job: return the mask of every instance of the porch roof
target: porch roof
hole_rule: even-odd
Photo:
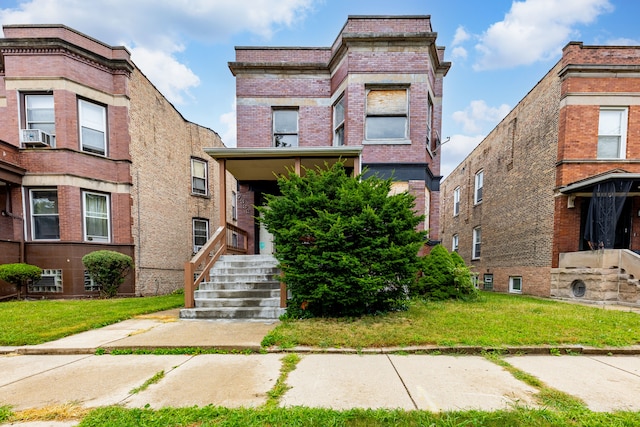
[[[340,160],[344,162],[346,167],[354,167],[356,171],[360,171],[360,157],[363,146],[348,146],[334,147],[324,146],[325,147],[257,148],[232,148],[222,147],[206,148],[205,152],[217,160],[225,160],[226,168],[238,181],[275,181],[277,176],[287,173],[288,169],[295,170],[296,161],[300,161],[300,167],[312,169],[318,166],[322,166],[326,163],[333,164]]]
[[[618,172],[608,172],[603,174],[598,175],[572,183],[559,189],[559,192],[563,194],[588,193],[592,192],[596,184],[617,180],[633,181],[630,193],[638,193],[640,190],[640,173]]]

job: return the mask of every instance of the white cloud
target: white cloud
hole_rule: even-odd
[[[466,59],[468,55],[467,50],[460,46],[458,46],[453,48],[452,53],[452,58],[459,58]]]
[[[26,0],[13,9],[0,9],[0,24],[38,24],[43,23],[64,24],[104,42],[114,45],[124,45],[130,47],[134,61],[140,68],[171,102],[179,104],[189,95],[189,90],[199,84],[199,79],[189,67],[178,60],[178,54],[186,48],[185,43],[191,40],[211,43],[224,41],[234,34],[248,32],[267,38],[281,27],[295,25],[317,4],[323,0],[95,0],[88,1],[67,0]]]
[[[612,46],[636,46],[640,45],[640,41],[638,40],[626,38],[618,38],[614,39],[606,40],[605,45]]]
[[[461,26],[459,26],[456,30],[453,41],[452,42],[452,46],[456,46],[471,38],[471,35]]]
[[[481,135],[470,136],[457,134],[452,136],[450,140],[442,146],[441,169],[440,168],[441,174],[444,178],[451,173],[485,137]]]
[[[231,111],[225,113],[220,116],[220,121],[225,128],[221,135],[221,138],[226,147],[235,147],[237,144],[237,138],[236,115],[236,104],[234,99]]]
[[[452,118],[457,122],[462,124],[464,132],[470,134],[476,134],[482,132],[488,126],[493,127],[508,114],[511,108],[507,104],[503,104],[498,107],[489,107],[484,100],[473,100],[463,111],[457,111],[452,114]]]
[[[513,67],[520,65],[527,65],[538,61],[551,59],[559,55],[563,46],[571,37],[580,35],[574,27],[591,23],[600,15],[612,10],[611,0],[526,0],[521,2],[514,1],[510,10],[505,16],[504,20],[493,24],[481,35],[480,41],[475,47],[481,56],[474,66],[475,70],[482,70]]]

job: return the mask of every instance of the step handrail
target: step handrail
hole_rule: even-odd
[[[220,226],[202,248],[193,256],[191,260],[185,263],[184,274],[184,282],[185,308],[195,308],[194,292],[203,280],[210,280],[210,271],[215,262],[225,253],[227,248],[226,227]],[[203,268],[199,275],[194,279],[195,274],[199,267]],[[208,261],[202,266],[206,259]]]

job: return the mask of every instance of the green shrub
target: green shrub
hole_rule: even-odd
[[[100,287],[100,293],[102,297],[111,298],[117,294],[119,286],[123,283],[126,276],[133,266],[132,257],[118,252],[106,250],[100,250],[89,253],[82,258],[82,262],[96,285]]]
[[[40,279],[43,271],[38,267],[33,265],[22,263],[15,263],[13,264],[8,264],[0,265],[0,279],[16,286],[18,298],[21,298],[21,288],[27,285],[30,281],[36,281]]]
[[[414,294],[421,295],[433,300],[459,299],[468,300],[475,299],[478,294],[476,289],[473,284],[470,270],[465,264],[461,256],[455,252],[450,254],[442,245],[437,245],[432,249],[431,253],[422,259],[422,275],[419,279]]]
[[[277,249],[276,254],[282,270],[282,278],[291,294],[287,309],[287,317],[336,316],[355,316],[405,308],[407,301],[407,289],[413,285],[418,268],[417,253],[424,241],[424,233],[414,230],[423,218],[414,212],[414,198],[406,192],[389,196],[392,181],[372,177],[365,179],[348,176],[341,162],[325,169],[305,170],[304,178],[292,172],[278,180],[281,196],[267,196],[267,206],[258,208],[262,216],[262,221],[273,235]]]

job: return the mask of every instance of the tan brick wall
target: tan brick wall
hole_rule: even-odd
[[[193,253],[192,234],[192,218],[209,219],[210,234],[220,225],[218,183],[219,177],[218,164],[203,151],[205,147],[223,146],[220,137],[212,130],[186,121],[164,97],[155,88],[139,70],[134,71],[131,81],[131,99],[130,116],[132,173],[132,232],[135,248],[137,293],[144,295],[170,292],[183,286],[183,264],[190,259]],[[208,161],[209,196],[195,196],[191,194],[191,157]],[[230,201],[227,205],[230,212]]]
[[[555,167],[557,153],[558,125],[560,102],[559,64],[553,68],[482,142],[443,182],[441,188],[441,236],[444,246],[451,250],[453,234],[459,235],[459,254],[481,276],[486,272],[494,273],[494,290],[507,291],[509,276],[523,276],[523,293],[548,296],[553,236]],[[484,170],[483,201],[474,207],[475,174],[480,170]],[[481,227],[481,256],[479,260],[472,260],[472,237],[474,227]],[[453,193],[456,186],[461,188],[460,214],[453,217]]]

